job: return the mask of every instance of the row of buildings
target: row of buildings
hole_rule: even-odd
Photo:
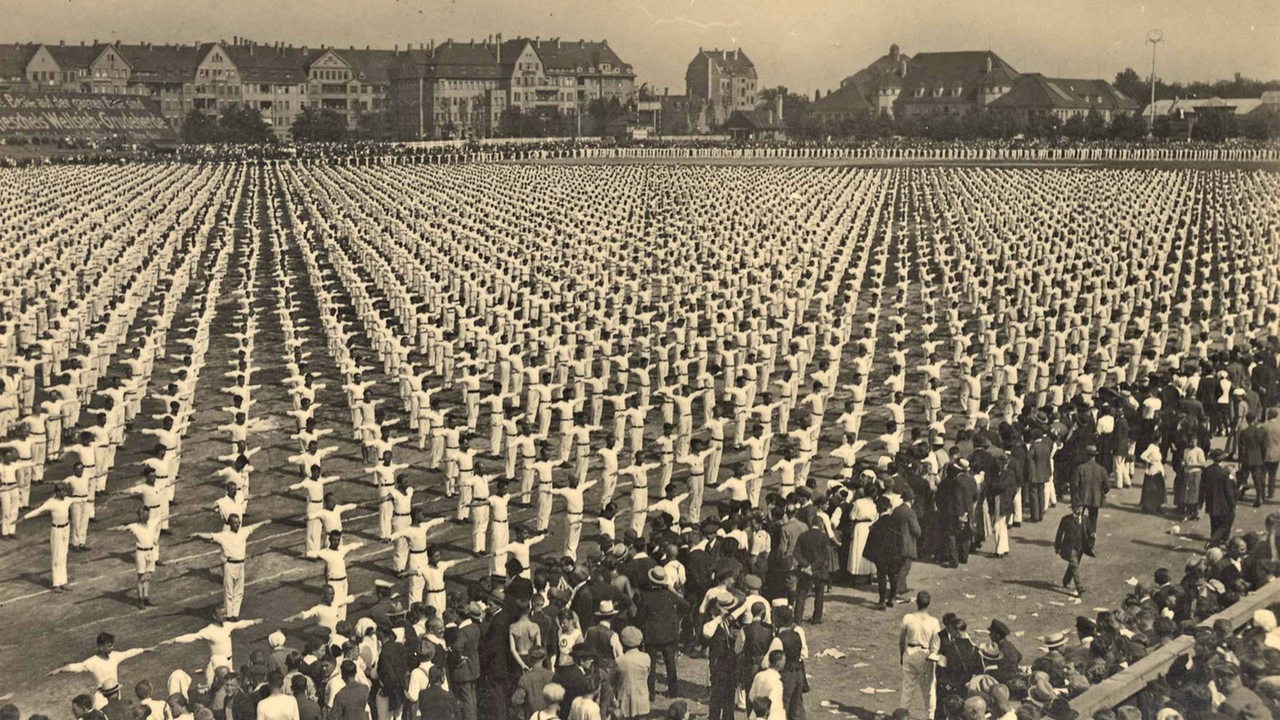
[[[983,110],[1010,114],[1025,120],[1035,115],[1053,115],[1064,120],[1096,110],[1109,120],[1116,114],[1137,112],[1142,106],[1105,80],[1052,78],[1039,73],[1020,73],[992,51],[922,52],[910,57],[894,43],[887,53],[842,81],[839,88],[818,98],[810,109],[814,117],[822,121],[837,122],[868,113],[907,117],[938,115],[956,115]]]
[[[505,41],[497,36],[481,41],[426,43],[403,49],[297,47],[282,43],[264,44],[242,38],[184,45],[140,43],[0,44],[0,88],[142,95],[157,99],[165,116],[176,125],[192,110],[214,114],[235,103],[258,109],[277,135],[286,137],[295,117],[309,106],[336,111],[354,129],[363,115],[385,111],[399,140],[493,135],[505,109],[580,115],[594,99],[632,101],[635,90],[635,72],[603,41],[520,38]]]

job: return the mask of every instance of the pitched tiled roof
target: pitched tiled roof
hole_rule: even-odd
[[[625,63],[607,43],[602,41],[568,40],[553,39],[535,41],[534,47],[547,71],[581,72],[585,73],[598,72],[601,65],[606,63],[612,66],[614,72],[631,73],[631,67]]]
[[[250,43],[221,45],[230,61],[235,65],[242,81],[254,83],[295,84],[304,84],[307,80],[305,68],[315,51],[323,54],[324,50],[310,51],[290,46],[280,47]]]
[[[1224,99],[1213,97],[1212,98],[1196,99],[1186,98],[1157,100],[1155,104],[1155,115],[1166,115],[1181,111],[1186,112],[1193,112],[1201,108],[1218,108],[1229,107],[1233,109],[1233,114],[1240,116],[1249,114],[1266,104],[1264,98],[1230,98]],[[1142,115],[1150,115],[1152,111],[1150,104],[1142,110]]]
[[[740,110],[733,112],[725,124],[726,128],[742,128],[754,130],[776,130],[785,129],[785,123],[773,120],[767,112],[753,110],[745,111]]]
[[[876,88],[888,85],[901,85],[901,75],[904,62],[910,63],[910,56],[900,53],[895,58],[892,53],[880,56],[869,65],[841,81],[841,86],[854,82],[860,83],[866,88]]]
[[[1019,73],[992,51],[961,51],[957,52],[922,52],[914,56],[909,63],[907,73],[903,80],[903,92],[899,102],[920,103],[944,102],[953,103],[959,100],[972,102],[984,84],[1008,84],[1019,77]],[[921,89],[925,92],[922,97],[916,97],[915,92]],[[937,89],[942,89],[942,96],[934,95]],[[958,96],[953,93],[956,88],[961,89]]]
[[[813,103],[809,108],[810,113],[819,114],[831,114],[864,113],[873,111],[873,105],[868,101],[864,90],[860,83],[853,81],[832,92]]]
[[[130,83],[179,83],[190,82],[204,56],[199,46],[187,45],[121,44],[116,48],[130,65]]]
[[[26,67],[40,46],[33,43],[7,43],[0,45],[0,79],[24,79]]]
[[[1114,111],[1134,111],[1138,109],[1138,104],[1118,91],[1109,83],[1103,80],[1050,78],[1034,73],[1020,76],[1013,84],[1010,91],[990,103],[989,107],[999,109],[1049,110],[1062,109],[1086,110],[1096,107],[1100,109]]]
[[[731,51],[715,49],[713,50],[703,50],[702,54],[708,57],[710,61],[716,64],[722,73],[738,76],[756,77],[756,70],[752,62],[742,50]]]
[[[335,53],[344,59],[350,66],[355,77],[366,83],[373,84],[386,84],[388,80],[388,72],[390,67],[396,59],[394,51],[390,50],[366,49],[362,50],[356,49],[339,50],[335,48]]]
[[[45,46],[58,64],[63,70],[80,69],[88,69],[107,46],[102,43],[87,45],[49,45]]]

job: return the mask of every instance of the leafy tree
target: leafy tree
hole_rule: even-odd
[[[216,119],[197,110],[192,109],[185,117],[180,129],[180,137],[183,142],[189,144],[207,144],[217,142],[219,138],[219,129]]]
[[[1144,139],[1147,133],[1147,123],[1141,116],[1131,113],[1117,113],[1113,118],[1107,129],[1108,136],[1115,140],[1130,141],[1136,141]]]
[[[1202,140],[1212,142],[1218,142],[1236,136],[1237,130],[1234,115],[1230,112],[1219,112],[1198,113],[1192,128],[1192,137],[1197,140]]]
[[[1086,137],[1088,132],[1088,128],[1084,115],[1074,114],[1062,125],[1062,134],[1067,137],[1074,139],[1082,139]]]
[[[359,139],[366,140],[384,141],[393,139],[395,125],[389,108],[376,109],[378,110],[363,111],[358,115],[355,134]]]
[[[1059,117],[1052,113],[1037,113],[1029,116],[1025,130],[1026,134],[1034,137],[1055,140],[1061,136],[1063,131],[1063,124]]]
[[[1085,118],[1085,133],[1084,137],[1088,139],[1101,139],[1107,136],[1107,125],[1106,121],[1100,112],[1095,108],[1091,108]]]
[[[1133,68],[1127,68],[1116,75],[1114,85],[1120,92],[1141,104],[1145,105],[1149,99],[1149,85]]]
[[[590,118],[590,129],[584,127],[583,134],[592,135],[603,135],[610,126],[614,126],[618,123],[626,119],[628,113],[617,97],[607,99],[597,98],[590,101],[587,106],[586,118]]]
[[[1152,134],[1155,138],[1164,140],[1172,138],[1173,128],[1172,118],[1167,115],[1158,115],[1155,119],[1152,125]]]
[[[271,130],[258,110],[241,104],[236,104],[226,107],[219,119],[219,134],[222,142],[251,144],[263,144],[271,142],[273,138]]]
[[[295,142],[339,142],[345,140],[347,136],[347,129],[345,119],[334,110],[321,108],[313,105],[306,108],[296,116],[291,128],[291,136]]]
[[[1259,108],[1246,117],[1241,126],[1241,133],[1252,140],[1269,140],[1280,138],[1280,110],[1273,108]]]

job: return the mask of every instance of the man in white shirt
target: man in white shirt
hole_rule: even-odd
[[[257,720],[300,720],[297,700],[287,692],[284,686],[284,675],[278,670],[273,670],[268,674],[267,683],[270,689],[269,696],[259,701],[257,707]]]
[[[926,590],[917,594],[916,604],[917,611],[904,615],[899,641],[901,672],[901,692],[899,706],[907,710],[911,716],[933,717],[936,709],[936,697],[933,659],[939,650],[941,627],[939,621],[927,612],[932,598]]]

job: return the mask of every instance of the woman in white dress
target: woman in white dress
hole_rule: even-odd
[[[849,556],[847,560],[847,572],[855,578],[873,576],[875,572],[875,565],[862,556],[871,526],[877,517],[875,502],[870,497],[860,496],[852,502],[850,519],[853,524],[853,529]]]

